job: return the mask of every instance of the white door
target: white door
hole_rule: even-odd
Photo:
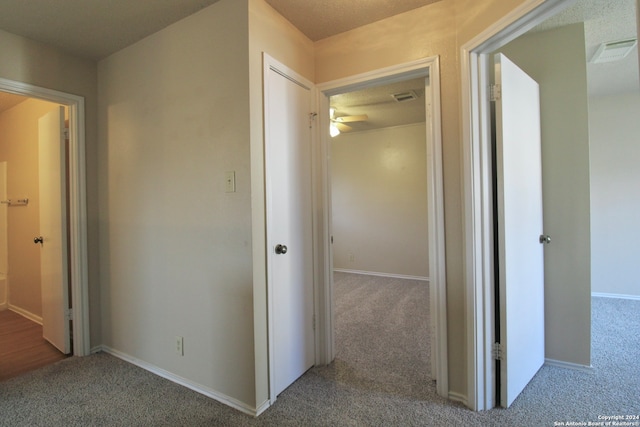
[[[311,123],[310,116],[312,104],[311,84],[265,55],[265,150],[267,189],[267,242],[271,319],[270,344],[272,348],[272,390],[276,396],[314,365],[313,278],[311,156]]]
[[[69,322],[66,315],[69,307],[68,298],[67,233],[66,196],[66,163],[64,129],[64,106],[58,110],[48,113],[39,119],[39,177],[40,235],[41,255],[41,276],[43,337],[65,354],[70,353],[70,345]]]
[[[0,310],[5,308],[8,304],[7,297],[7,283],[6,279],[7,275],[8,257],[7,210],[8,206],[6,183],[7,162],[0,162]]]
[[[539,242],[543,229],[541,163],[540,111],[538,84],[501,53],[495,57],[495,79],[501,93],[496,101],[496,151],[499,281],[500,342],[502,351],[500,374],[500,405],[508,408],[544,363],[544,274],[543,245]]]

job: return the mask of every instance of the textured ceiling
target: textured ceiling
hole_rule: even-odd
[[[346,31],[433,3],[442,0],[264,0],[314,42]]]
[[[636,36],[635,0],[577,0],[572,6],[533,29],[532,32],[543,31],[575,23],[584,22],[585,28],[585,45],[587,61],[592,57],[600,43],[632,37]],[[392,101],[383,101],[391,99],[389,94],[399,90],[402,85],[406,88],[424,87],[424,81],[417,80],[375,88],[371,88],[348,94],[333,96],[330,104],[337,109],[336,116],[368,114],[369,118],[367,122],[350,123],[353,132],[424,121],[424,98],[404,104],[399,104]],[[618,62],[595,64],[587,63],[588,92],[591,96],[640,91],[640,81],[638,67],[638,47],[629,56]]]
[[[348,123],[354,132],[416,123],[425,121],[425,100],[424,96],[425,78],[418,78],[412,80],[361,90],[343,94],[332,96],[330,100],[331,107],[336,109],[334,117],[339,117],[347,115],[359,115],[366,114],[369,119],[365,121]],[[419,97],[410,101],[398,102],[393,98],[391,94],[400,93],[412,91]]]
[[[0,13],[0,29],[34,40],[53,45],[77,56],[96,60],[101,59],[157,31],[218,1],[219,0],[1,0]]]
[[[32,39],[56,46],[78,56],[97,60],[105,57],[217,1],[212,0],[0,0],[0,29]],[[311,39],[316,40],[330,36],[441,0],[265,0]],[[587,60],[592,56],[599,43],[636,35],[635,0],[577,0],[575,4],[535,30],[542,30],[579,22],[585,22]],[[637,47],[634,53],[621,62],[604,64],[587,64],[590,95],[624,91],[639,90]],[[362,107],[366,102],[359,93],[358,106],[347,107],[344,100],[331,100],[343,103],[344,114],[370,114],[369,125],[353,124],[353,128],[370,126],[378,121],[373,110],[386,108],[377,105],[377,92],[394,92],[393,88],[371,90],[371,109]],[[398,124],[406,122],[413,114],[401,109],[410,107],[409,103],[397,110]]]
[[[532,31],[542,31],[570,24],[584,22],[585,30],[585,44],[587,64],[588,90],[590,96],[598,96],[617,93],[640,91],[640,82],[638,64],[638,46],[626,58],[616,62],[594,64],[589,62],[601,43],[637,37],[636,0],[579,0],[570,7],[537,27]]]
[[[2,0],[0,6],[0,29],[34,40],[53,45],[77,56],[96,60],[101,59],[193,13],[219,0]],[[313,41],[442,0],[266,0]]]

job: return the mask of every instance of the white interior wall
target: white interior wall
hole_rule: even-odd
[[[250,413],[255,407],[250,164],[249,101],[248,2],[222,0],[99,62],[100,186],[102,337],[105,348],[177,377],[222,400]],[[225,193],[225,171],[236,171],[236,193]],[[184,356],[176,354],[176,336],[184,337]]]
[[[638,137],[640,133],[640,92],[589,98],[590,147],[591,151],[591,198],[592,268],[592,292],[602,294],[640,297],[640,222],[637,217],[640,210],[640,194],[639,190],[640,176],[640,143]]]
[[[332,139],[331,163],[334,269],[384,274],[394,276],[428,277],[427,202],[425,123],[362,132],[344,133]]]

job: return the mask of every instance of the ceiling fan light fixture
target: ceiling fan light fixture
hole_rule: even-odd
[[[340,133],[340,131],[337,126],[333,123],[331,124],[330,125],[330,132],[329,132],[331,137],[335,137],[339,135]]]
[[[637,39],[634,38],[627,39],[603,43],[600,45],[591,59],[590,63],[600,63],[611,62],[623,59],[630,53],[637,44]]]

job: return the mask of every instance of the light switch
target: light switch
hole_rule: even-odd
[[[225,172],[225,192],[228,193],[232,193],[236,191],[235,175],[235,171],[229,171]]]

